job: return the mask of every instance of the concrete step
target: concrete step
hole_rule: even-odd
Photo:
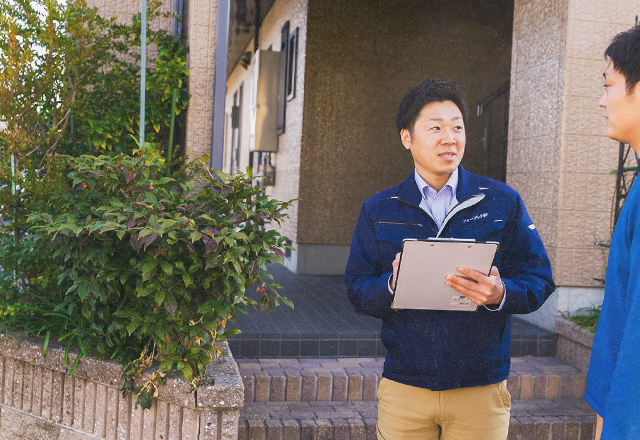
[[[317,359],[236,359],[244,385],[245,393],[245,403],[257,402],[374,402],[384,362],[384,358],[339,358]],[[546,399],[551,400],[581,398],[586,387],[586,377],[583,372],[553,357],[516,357],[512,359],[511,372],[506,384],[513,400]]]
[[[376,440],[377,401],[313,402],[303,402],[258,402],[246,403],[240,415],[238,440]],[[508,440],[593,440],[595,431],[595,413],[583,399],[540,399],[536,400],[513,400]]]

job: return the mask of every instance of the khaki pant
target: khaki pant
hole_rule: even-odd
[[[506,381],[486,386],[463,388],[444,391],[433,391],[406,385],[383,378],[380,382],[378,390],[378,416],[377,435],[379,440],[505,440],[508,432],[511,404],[511,399],[506,387]]]
[[[595,440],[600,440],[603,426],[603,418],[599,415],[597,415],[596,431],[595,436]]]

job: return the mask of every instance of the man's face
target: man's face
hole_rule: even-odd
[[[423,107],[414,125],[413,134],[406,129],[401,130],[401,137],[404,147],[411,151],[416,169],[422,178],[434,189],[439,190],[445,185],[450,175],[458,166],[464,154],[466,139],[463,120],[461,112],[457,105],[451,101],[431,103]]]
[[[604,87],[605,91],[598,105],[604,109],[604,116],[607,122],[607,136],[613,139],[629,144],[637,151],[640,147],[640,93],[638,90],[640,86],[636,86],[631,94],[626,94],[626,84],[625,77],[614,69],[613,61],[610,61],[604,73],[605,81]]]

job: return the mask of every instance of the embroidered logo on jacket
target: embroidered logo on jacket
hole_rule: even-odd
[[[488,217],[488,213],[484,213],[476,215],[473,217],[462,220],[463,225],[464,224],[481,219]]]

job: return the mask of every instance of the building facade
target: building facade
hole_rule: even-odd
[[[526,319],[550,329],[558,311],[568,312],[600,302],[606,255],[594,242],[608,242],[611,233],[613,200],[619,145],[606,137],[605,123],[598,105],[602,92],[602,73],[607,65],[602,54],[612,36],[632,26],[640,10],[640,0],[553,0],[419,1],[227,0],[224,9],[231,24],[228,34],[236,52],[216,55],[218,12],[218,0],[165,0],[164,7],[173,11],[180,2],[183,13],[182,30],[189,52],[191,102],[187,113],[186,148],[190,153],[219,155],[225,173],[251,165],[264,175],[268,193],[282,200],[297,199],[281,229],[298,251],[287,256],[287,267],[300,274],[342,274],[347,259],[351,236],[362,202],[379,191],[402,181],[412,170],[411,156],[402,146],[394,125],[398,104],[408,89],[425,77],[437,76],[460,83],[467,94],[471,109],[467,126],[467,147],[462,164],[470,171],[503,179],[521,194],[550,254],[558,290],[540,311]],[[508,144],[488,161],[485,144],[487,115],[477,116],[476,107],[499,90],[508,90]],[[222,60],[228,63],[224,112],[224,141],[216,145],[211,132],[214,115],[214,68]],[[107,15],[129,16],[136,12],[140,2],[92,0]],[[257,77],[268,79],[271,101],[263,101],[255,86]],[[270,106],[272,124],[262,125],[260,113]]]

